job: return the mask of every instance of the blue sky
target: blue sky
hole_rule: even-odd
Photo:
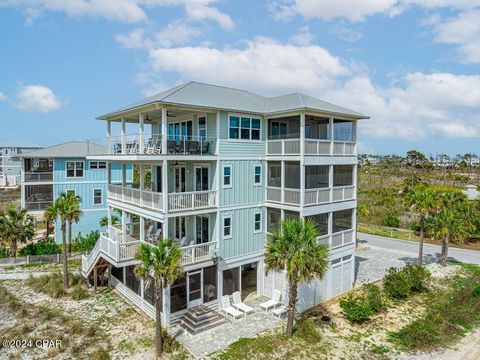
[[[428,154],[477,152],[480,127],[480,0],[365,0],[349,1],[299,0],[243,1],[225,0],[0,0],[0,41],[2,45],[0,60],[0,143],[26,142],[49,145],[70,140],[104,137],[106,126],[94,118],[117,107],[183,82],[194,80],[242,88],[268,95],[300,91],[348,107],[371,116],[370,120],[361,123],[359,136],[361,151],[400,154],[415,147]]]

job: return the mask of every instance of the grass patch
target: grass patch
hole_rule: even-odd
[[[26,284],[31,287],[35,291],[44,293],[48,295],[53,298],[61,298],[67,294],[63,284],[63,275],[60,273],[55,273],[38,277],[31,276],[26,280]],[[73,292],[75,296],[79,297],[83,296],[78,289],[82,282],[82,278],[80,275],[76,274],[69,273],[68,275],[69,287],[75,286]]]
[[[425,351],[432,350],[440,346],[446,346],[455,342],[467,332],[480,323],[480,298],[475,290],[480,286],[480,267],[473,265],[461,265],[465,272],[445,281],[444,285],[429,293],[425,302],[428,306],[424,315],[410,323],[399,331],[389,334],[389,339],[403,350],[414,351]]]

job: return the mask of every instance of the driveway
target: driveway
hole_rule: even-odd
[[[401,240],[362,233],[358,233],[357,236],[359,245],[356,252],[355,275],[355,285],[359,285],[363,283],[377,280],[383,277],[387,269],[391,267],[401,267],[408,263],[416,263],[418,254],[418,243],[409,241]],[[480,251],[453,248],[449,248],[449,261],[454,261],[478,264],[480,265]],[[438,245],[424,244],[424,262],[427,264],[440,261],[441,253],[441,247]]]

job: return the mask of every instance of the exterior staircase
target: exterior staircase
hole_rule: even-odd
[[[185,315],[180,319],[179,325],[191,334],[195,335],[207,330],[228,322],[230,321],[224,317],[217,312],[206,306],[201,305],[196,307],[189,309]]]

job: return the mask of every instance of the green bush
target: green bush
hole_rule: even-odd
[[[70,295],[71,295],[72,299],[76,300],[80,300],[84,299],[88,297],[88,293],[87,291],[82,284],[78,284],[74,286]]]
[[[72,246],[72,250],[75,251],[81,252],[88,251],[92,250],[98,240],[100,235],[99,231],[93,231],[84,236],[77,236],[74,240]]]
[[[386,311],[388,306],[386,298],[380,287],[374,284],[366,284],[362,286],[364,295],[369,305],[373,312],[377,313],[381,312]]]
[[[387,274],[385,276],[383,280],[383,285],[385,292],[390,298],[395,299],[402,299],[406,298],[410,295],[411,291],[411,287],[409,279],[407,273],[397,268],[392,267],[387,270]]]
[[[63,284],[63,276],[60,272],[51,274],[37,277],[30,276],[26,281],[26,284],[31,287],[34,291],[38,292],[42,292],[47,294],[53,298],[58,298],[63,297],[66,293]],[[81,284],[82,280],[81,275],[69,273],[68,278],[69,286],[75,286]]]
[[[8,249],[5,247],[0,247],[0,258],[5,258],[10,257],[10,253]]]
[[[410,287],[411,291],[416,292],[421,292],[426,290],[431,278],[431,274],[429,270],[424,266],[413,264],[407,264],[402,270],[407,276],[410,283]]]
[[[350,293],[344,298],[340,299],[340,306],[344,312],[345,316],[350,322],[355,323],[361,323],[366,321],[370,319],[374,312],[370,306],[366,297],[362,295],[358,295]]]
[[[478,285],[474,288],[474,295],[478,297],[480,297],[480,284]]]
[[[312,319],[299,319],[296,324],[296,330],[294,336],[302,339],[307,342],[312,343],[321,342],[322,338],[318,328],[314,320]]]
[[[22,248],[19,252],[20,256],[33,255],[45,255],[56,254],[61,252],[61,246],[55,243],[54,239],[50,237],[47,237],[35,243],[31,243]]]
[[[392,214],[387,214],[381,221],[381,225],[385,226],[390,227],[398,228],[400,225],[400,219],[396,216]]]

